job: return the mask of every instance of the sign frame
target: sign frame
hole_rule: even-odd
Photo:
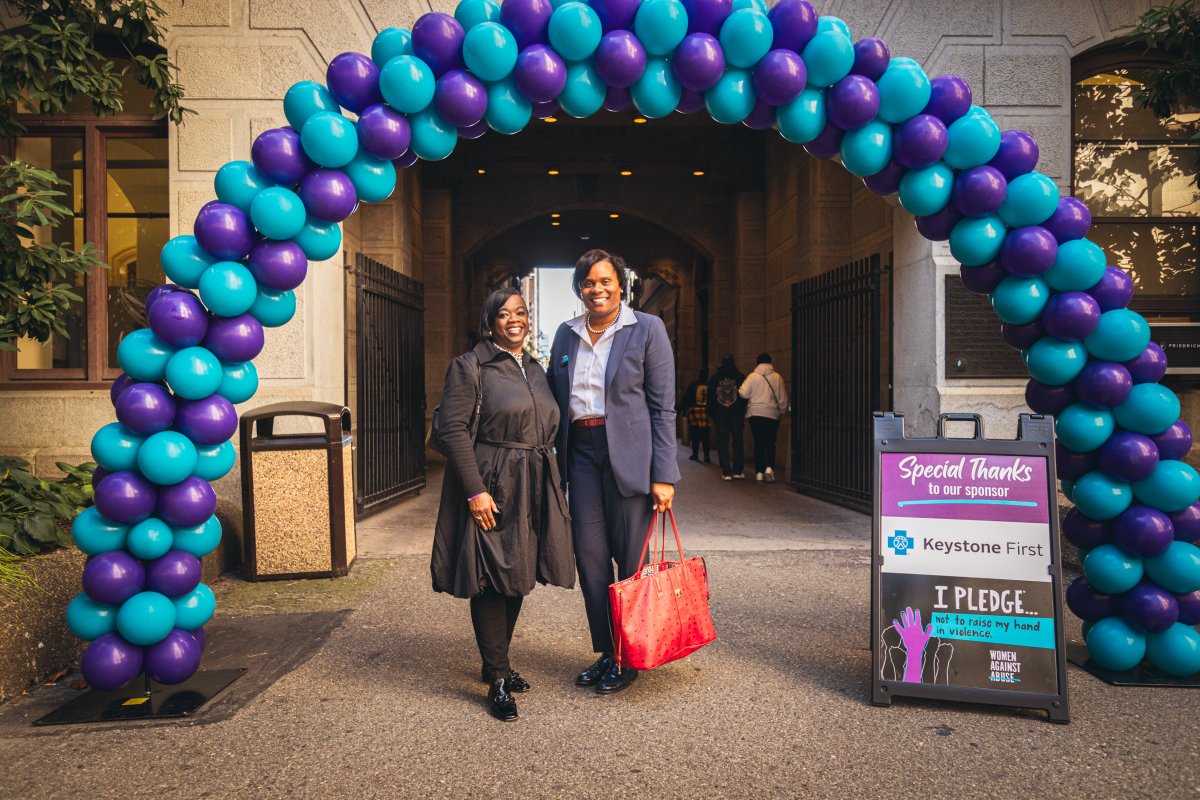
[[[903,415],[877,411],[874,416],[872,561],[871,594],[872,705],[890,706],[894,697],[910,697],[1046,710],[1050,721],[1065,724],[1069,722],[1066,649],[1063,625],[1064,605],[1057,500],[1053,417],[1024,413],[1019,416],[1017,439],[984,439],[983,422],[979,414],[943,414],[939,416],[936,437],[909,437],[905,436]],[[882,465],[884,453],[920,454],[1023,456],[1046,459],[1046,491],[1049,528],[1049,572],[1052,597],[1055,647],[1056,693],[1015,691],[884,679],[881,675],[883,660],[879,631],[883,615],[882,572],[884,557],[881,548]],[[972,438],[945,437],[944,430],[945,421],[974,422],[975,433]]]

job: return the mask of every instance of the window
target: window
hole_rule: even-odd
[[[1182,317],[1200,310],[1200,189],[1193,181],[1200,154],[1200,143],[1189,141],[1181,122],[1197,120],[1200,114],[1193,113],[1160,120],[1150,111],[1139,107],[1134,97],[1155,61],[1139,51],[1113,50],[1082,57],[1075,64],[1073,96],[1073,193],[1086,203],[1094,218],[1090,237],[1105,249],[1113,263],[1130,273],[1136,286],[1133,307],[1146,313]]]

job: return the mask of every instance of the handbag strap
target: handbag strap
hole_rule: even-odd
[[[482,372],[481,365],[475,352],[472,350],[468,352],[475,364],[476,370],[476,400],[472,415],[468,423],[468,431],[472,444],[476,443],[477,437],[482,403],[483,399],[482,392]]]
[[[646,539],[641,552],[637,569],[634,574],[640,573],[645,564],[645,559],[661,513],[656,510],[650,524]],[[684,561],[684,555],[676,521],[672,510],[668,509],[665,513],[664,520],[663,560],[665,560],[665,522],[669,518],[679,553],[679,561]]]

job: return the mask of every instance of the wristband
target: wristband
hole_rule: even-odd
[[[477,494],[468,498],[467,501],[469,503],[486,493],[487,492],[481,492]]]

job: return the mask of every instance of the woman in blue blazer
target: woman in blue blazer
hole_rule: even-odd
[[[669,337],[660,318],[632,310],[621,301],[628,295],[626,263],[618,256],[596,248],[582,255],[575,266],[573,289],[584,303],[584,314],[559,326],[552,345],[548,377],[563,418],[557,438],[557,457],[568,494],[576,559],[594,651],[601,657],[577,676],[576,683],[606,693],[621,691],[636,679],[637,669],[621,668],[614,659],[607,587],[617,579],[629,578],[636,569],[654,509],[669,510],[680,473],[676,459],[675,364]]]

